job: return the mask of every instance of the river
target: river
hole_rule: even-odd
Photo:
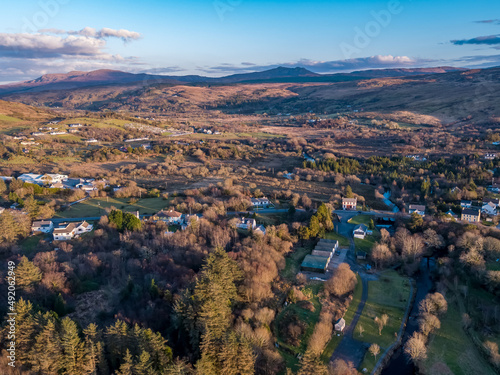
[[[418,312],[418,308],[420,301],[424,299],[428,293],[432,291],[434,284],[431,278],[431,272],[435,265],[435,261],[431,258],[428,263],[427,258],[424,258],[421,263],[419,273],[416,282],[417,291],[415,299],[406,328],[403,338],[403,345],[394,353],[389,362],[381,373],[383,375],[412,375],[417,374],[417,370],[414,364],[408,361],[408,357],[403,352],[403,348],[406,342],[414,332],[418,330],[418,324],[417,320]]]
[[[386,191],[388,192],[385,192],[383,196],[384,196],[383,202],[390,208],[391,208],[392,212],[396,213],[399,212],[399,208],[390,200],[391,195],[391,191]]]

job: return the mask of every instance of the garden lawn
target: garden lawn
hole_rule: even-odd
[[[428,345],[428,359],[422,364],[428,374],[436,363],[445,363],[454,375],[459,375],[477,374],[486,375],[495,374],[484,358],[480,355],[472,342],[462,328],[462,319],[457,304],[453,302],[448,304],[448,311],[441,319],[441,328],[432,336]]]
[[[391,270],[386,272],[381,275],[379,280],[373,281],[369,281],[368,290],[368,298],[359,321],[354,331],[354,337],[361,341],[378,344],[381,348],[381,354],[394,342],[397,332],[399,331],[410,296],[410,281],[406,278],[401,276],[396,272]],[[375,317],[380,317],[386,313],[389,317],[388,323],[382,330],[381,336],[379,334],[378,327],[374,321]],[[367,368],[370,373],[373,368],[367,366],[372,366],[376,363],[373,357],[368,351],[361,368]],[[361,323],[364,329],[363,336],[360,338],[358,328]],[[371,360],[368,356],[372,356]]]
[[[324,238],[327,239],[333,240],[337,240],[339,242],[339,246],[342,247],[349,247],[350,243],[348,238],[341,235],[335,232],[332,232],[325,234]]]
[[[351,218],[348,222],[351,224],[357,225],[360,224],[364,224],[367,226],[369,226],[374,217],[371,215],[365,215],[361,214]]]
[[[41,235],[30,236],[23,240],[20,245],[23,251],[23,255],[29,256],[32,255],[35,250],[36,247],[44,235],[40,234]]]
[[[119,199],[109,197],[97,198],[89,199],[74,205],[65,210],[56,213],[56,217],[67,218],[99,217],[107,213],[104,209],[114,207],[125,212],[133,212],[138,211],[142,215],[147,215],[156,213],[169,206],[169,200],[165,200],[162,198],[146,198],[138,200],[136,203],[130,203],[130,198]]]
[[[313,248],[310,244],[310,246],[300,247],[297,248],[285,258],[286,263],[285,267],[281,272],[282,277],[289,281],[293,281],[300,269],[300,266],[306,255],[310,254]]]

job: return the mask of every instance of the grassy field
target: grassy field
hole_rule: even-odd
[[[299,361],[296,355],[305,353],[309,339],[313,332],[316,324],[318,323],[321,310],[321,304],[318,295],[323,287],[323,283],[314,283],[305,287],[312,290],[313,296],[310,300],[314,306],[314,312],[301,307],[297,304],[290,304],[281,311],[278,315],[275,322],[275,327],[280,327],[279,322],[288,314],[294,314],[307,325],[300,341],[300,345],[296,347],[288,344],[284,340],[283,332],[282,334],[277,328],[275,334],[280,347],[280,353],[282,354],[286,364],[286,367],[292,369],[295,373],[298,369]]]
[[[410,283],[408,279],[401,276],[396,271],[390,271],[381,275],[380,279],[376,281],[370,281],[368,289],[368,298],[362,314],[354,332],[354,337],[359,340],[370,343],[377,343],[381,348],[381,353],[394,342],[396,335],[400,328],[408,302],[410,295]],[[374,321],[375,317],[380,317],[386,313],[389,317],[388,323],[382,330],[381,336],[379,334],[378,327]],[[360,368],[367,368],[369,372],[374,368],[375,360],[371,354],[367,353],[363,362]],[[362,337],[359,336],[358,328],[360,324],[364,327],[364,332]]]
[[[89,199],[75,205],[64,211],[57,212],[56,217],[72,218],[87,217],[96,217],[104,215],[106,213],[105,209],[113,207],[128,212],[134,212],[138,210],[141,215],[153,214],[165,208],[169,205],[169,201],[162,198],[147,198],[138,200],[136,203],[131,204],[129,198],[125,199],[118,199],[109,197],[107,198],[99,198]]]
[[[354,317],[356,311],[361,300],[362,294],[362,284],[361,279],[359,275],[357,275],[357,280],[358,282],[356,286],[353,294],[353,298],[344,316],[346,323],[346,328],[350,325]],[[341,341],[343,336],[335,334],[327,345],[321,356],[321,360],[325,363],[328,363],[333,353]]]
[[[364,215],[360,214],[362,215],[358,215],[350,219],[348,222],[355,225],[364,224],[367,226],[369,226],[371,221],[373,220],[373,216],[371,215]]]
[[[361,239],[355,238],[354,239],[355,246],[357,251],[363,251],[369,254],[371,251],[376,241],[376,236],[374,235],[370,235],[365,237],[365,239]]]
[[[31,236],[30,236],[23,240],[20,244],[23,251],[23,255],[30,257],[33,253],[41,239],[42,239],[44,235],[42,233],[41,235]]]
[[[325,239],[335,240],[339,241],[339,246],[344,247],[349,247],[350,243],[348,238],[341,235],[335,232],[330,232],[325,235]]]
[[[444,363],[451,371],[454,375],[466,375],[470,374],[493,375],[495,373],[476,349],[472,342],[462,328],[462,320],[460,312],[456,303],[449,303],[447,312],[441,319],[441,328],[431,338],[428,347],[428,358],[423,364],[426,373],[430,373],[433,366],[437,363]]]
[[[313,249],[313,246],[307,246],[305,247],[299,247],[294,250],[286,259],[286,265],[281,273],[284,278],[292,282],[300,269],[301,264],[306,255],[310,254]]]

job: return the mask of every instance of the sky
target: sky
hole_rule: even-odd
[[[76,70],[116,69],[136,73],[150,73],[168,75],[199,74],[209,76],[218,76],[264,70],[280,66],[294,67],[301,66],[318,73],[335,73],[357,70],[402,67],[454,66],[474,68],[500,66],[500,2],[496,0],[355,0],[311,0],[307,1],[221,0],[19,0],[3,2],[0,15],[0,83],[16,82],[36,78],[47,73],[65,73]]]

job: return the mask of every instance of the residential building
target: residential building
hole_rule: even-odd
[[[485,155],[485,159],[488,160],[494,160],[497,156],[497,155],[493,153],[489,153]]]
[[[255,219],[247,218],[241,218],[239,222],[236,225],[237,228],[241,229],[250,230],[254,230],[257,226]]]
[[[56,174],[46,174],[42,175],[38,174],[28,173],[27,174],[23,174],[18,177],[18,180],[22,180],[23,182],[41,185],[49,185],[68,180],[68,175]]]
[[[343,332],[345,328],[346,324],[346,323],[344,319],[345,318],[341,318],[335,323],[334,328],[336,332]]]
[[[497,207],[494,203],[490,202],[483,204],[482,209],[481,207],[481,212],[488,215],[497,215]]]
[[[500,200],[498,199],[489,198],[485,198],[484,200],[483,198],[483,205],[487,204],[488,203],[492,203],[492,205],[496,208],[500,207]]]
[[[32,223],[31,230],[34,234],[36,232],[49,233],[53,231],[54,227],[53,222],[49,220],[42,220],[40,221],[35,221]]]
[[[266,208],[270,206],[271,204],[271,202],[265,197],[261,198],[251,198],[252,206],[256,208]]]
[[[353,231],[353,234],[354,238],[363,239],[365,238],[368,233],[368,228],[367,226],[363,224],[358,224]]]
[[[91,232],[94,226],[84,221],[83,222],[73,223],[62,223],[58,225],[58,227],[53,230],[53,234],[54,240],[59,241],[64,241],[73,239],[75,236],[90,232]]]
[[[4,207],[0,207],[0,214],[2,214],[5,210],[5,208]]]
[[[461,220],[467,222],[472,223],[476,223],[480,221],[481,214],[479,209],[469,208],[467,208],[462,211],[461,218]]]
[[[472,206],[472,201],[466,201],[462,200],[460,204],[461,208],[471,208]]]
[[[457,215],[450,209],[447,213],[446,211],[446,215],[452,216],[451,217],[456,219],[457,217],[458,219],[458,215]]]
[[[342,201],[342,209],[345,210],[356,210],[357,204],[357,198],[343,198]]]
[[[425,216],[425,212],[426,208],[424,205],[412,204],[410,204],[409,207],[409,212],[410,214],[415,213],[419,214],[421,216]]]
[[[161,221],[165,222],[169,224],[176,224],[178,225],[182,224],[182,217],[183,217],[182,213],[172,210],[167,211],[163,210],[153,216],[153,220],[157,221]]]
[[[500,184],[498,183],[494,183],[488,187],[487,190],[494,193],[500,193]]]

